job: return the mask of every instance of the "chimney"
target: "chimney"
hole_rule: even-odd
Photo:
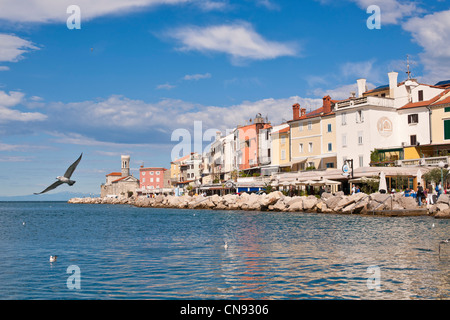
[[[298,120],[300,117],[299,113],[300,109],[300,105],[297,103],[292,106],[293,112],[293,120]]]
[[[331,112],[331,98],[328,94],[327,96],[323,97],[323,112],[326,114]]]
[[[362,78],[357,80],[358,92],[358,98],[363,96],[363,93],[366,92],[366,79],[365,79]]]
[[[220,140],[221,136],[221,131],[216,131],[216,141],[219,140]]]
[[[394,98],[394,89],[397,88],[398,84],[398,79],[397,81],[398,76],[398,73],[396,72],[390,72],[389,74],[388,72],[389,82],[389,87],[390,91],[389,96],[390,98]]]
[[[301,108],[300,112],[301,110],[301,115],[302,117],[306,115],[306,109],[305,108]]]

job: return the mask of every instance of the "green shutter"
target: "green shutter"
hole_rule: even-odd
[[[446,140],[450,140],[450,120],[444,120],[444,139]]]
[[[443,110],[446,112],[450,112],[450,107],[447,107]]]

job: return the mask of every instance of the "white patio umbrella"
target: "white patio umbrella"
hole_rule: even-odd
[[[421,183],[422,186],[422,172],[419,168],[418,170],[417,173],[417,183]]]
[[[385,190],[383,191],[387,192],[387,188],[386,177],[384,172],[381,172],[380,175],[380,181],[378,191],[381,192],[381,190]]]
[[[341,184],[341,182],[333,180],[325,179],[323,181],[325,185],[337,185]]]

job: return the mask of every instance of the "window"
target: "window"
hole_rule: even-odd
[[[303,130],[303,123],[299,123],[299,131],[302,132]]]
[[[143,170],[142,175],[145,176],[146,172],[144,171]]]
[[[303,145],[301,142],[299,145],[299,152],[302,153],[303,153]]]
[[[160,182],[160,178],[158,178],[160,177],[156,178],[156,182]]]
[[[312,121],[308,121],[308,130],[312,130]]]
[[[328,143],[328,151],[331,152],[332,150],[332,143]]]
[[[418,93],[418,101],[423,101],[424,96],[423,95],[423,90],[419,90]]]
[[[411,145],[413,146],[417,144],[417,139],[416,135],[411,135],[410,138],[410,145]]]
[[[332,162],[330,163],[326,163],[326,168],[334,168],[334,163]]]
[[[327,132],[332,132],[332,125],[330,124],[328,124],[327,128]]]
[[[362,110],[358,110],[356,113],[356,121],[357,123],[361,123],[364,122],[363,112]]]
[[[283,136],[281,138],[281,144],[285,144],[286,142],[286,138],[287,137]]]
[[[361,145],[363,144],[363,133],[364,132],[360,131],[358,133],[358,144]]]
[[[313,150],[313,144],[311,141],[308,145],[308,151],[311,153]]]
[[[364,159],[363,155],[360,155],[359,158],[359,167],[363,167],[364,165]]]
[[[450,120],[444,120],[444,139],[446,140],[450,140]]]
[[[158,171],[157,170],[156,175],[160,175],[160,172]]]
[[[153,178],[150,178],[150,182],[153,182]]]
[[[284,150],[281,150],[281,160],[286,160],[286,150],[282,149]]]
[[[346,125],[347,121],[346,120],[346,113],[344,113],[346,112],[342,113],[342,125]]]
[[[150,171],[150,175],[153,175],[155,173],[152,171]]]
[[[450,107],[446,107],[444,110],[444,112],[450,112]]]
[[[345,147],[347,146],[347,138],[346,134],[343,134],[342,137],[342,146]]]
[[[412,115],[408,115],[408,124],[417,124],[419,119],[418,118],[418,114],[410,114]]]
[[[269,140],[269,131],[266,131],[266,140]]]
[[[271,149],[269,149],[271,148],[267,149],[267,156],[270,157],[271,157]]]
[[[141,179],[144,180],[141,182],[145,183],[145,178]]]

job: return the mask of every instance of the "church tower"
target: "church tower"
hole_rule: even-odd
[[[122,155],[121,158],[121,171],[122,177],[126,177],[130,175],[130,156],[128,155]]]

